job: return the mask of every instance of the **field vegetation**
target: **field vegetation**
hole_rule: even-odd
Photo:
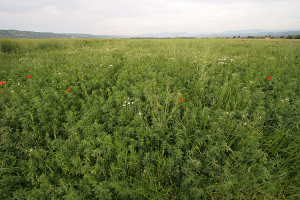
[[[1,39],[0,65],[0,199],[272,199],[300,199],[300,193],[300,42],[291,40],[271,40],[176,39],[67,39],[63,40],[47,39],[36,40],[22,39]]]

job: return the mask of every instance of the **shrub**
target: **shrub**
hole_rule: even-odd
[[[293,39],[300,39],[300,35],[293,35]]]

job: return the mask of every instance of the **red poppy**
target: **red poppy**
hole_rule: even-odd
[[[268,76],[268,80],[272,79],[271,75],[269,78]]]
[[[180,98],[180,102],[183,103],[184,103],[184,99],[182,98]]]
[[[166,60],[166,58],[163,59]]]
[[[32,78],[32,76],[27,76],[27,78]]]
[[[177,58],[176,56],[175,59]]]
[[[2,81],[1,80],[0,85],[5,84],[5,83],[6,82]]]
[[[72,90],[68,89],[66,90],[69,92]]]

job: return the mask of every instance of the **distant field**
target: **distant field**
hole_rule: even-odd
[[[64,39],[22,40],[0,39],[0,199],[184,199],[300,199],[300,41],[283,40],[168,39],[137,40],[129,39]]]

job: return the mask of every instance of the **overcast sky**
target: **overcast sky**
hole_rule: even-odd
[[[104,34],[115,35],[127,35],[168,32],[207,33],[215,33],[232,30],[264,29],[265,30],[287,30],[300,29],[300,0],[0,0],[0,29],[13,29],[27,31],[45,32],[66,33],[83,33],[100,35]]]

